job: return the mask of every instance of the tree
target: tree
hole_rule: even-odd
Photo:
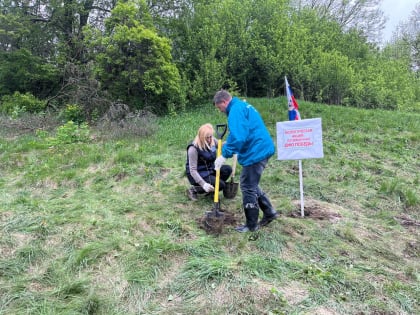
[[[70,60],[76,63],[84,63],[88,61],[84,57],[85,48],[83,44],[82,29],[88,22],[90,17],[93,21],[101,16],[98,12],[105,11],[114,4],[106,0],[94,2],[93,0],[67,0],[63,1],[50,0],[29,1],[21,0],[16,1],[6,0],[1,0],[0,29],[0,59],[1,69],[0,76],[9,80],[0,82],[0,93],[11,93],[15,91],[29,92],[41,98],[53,96],[58,90],[60,85],[66,85],[66,78],[63,71],[65,64]]]
[[[293,85],[297,96],[309,100],[365,107],[398,108],[416,103],[420,96],[418,80],[419,54],[419,33],[415,18],[399,29],[397,40],[380,51],[373,39],[382,27],[383,17],[378,7],[379,0],[356,0],[352,1],[330,0],[175,0],[124,0],[117,4],[116,0],[49,0],[27,1],[0,0],[0,93],[28,92],[65,104],[66,100],[98,105],[104,98],[125,101],[133,108],[149,107],[158,112],[176,111],[186,99],[192,104],[209,99],[217,89],[224,87],[247,96],[277,96],[283,94],[283,81],[285,74]],[[396,82],[403,82],[405,90],[404,97],[397,97],[400,88]],[[79,103],[91,113],[96,109]]]
[[[53,66],[47,63],[41,58],[33,55],[26,49],[21,49],[9,52],[0,51],[0,96],[19,92],[24,93],[29,92],[39,98],[46,98],[52,91],[57,90],[59,78],[59,71]]]
[[[407,21],[401,22],[397,27],[393,34],[391,42],[386,45],[383,52],[389,57],[395,59],[405,59],[409,60],[409,65],[412,70],[418,74],[420,73],[420,25],[419,21],[420,13],[420,3],[414,9]]]
[[[135,2],[118,3],[105,23],[106,29],[104,36],[100,36],[97,30],[91,29],[87,32],[97,64],[95,70],[104,90],[108,90],[114,98],[123,100],[133,108],[148,108],[159,114],[178,109],[182,106],[183,94],[180,83],[180,76],[176,67],[172,62],[170,51],[171,47],[168,39],[158,36],[151,24],[151,20],[144,1]],[[148,29],[144,24],[149,25]]]
[[[381,0],[356,0],[352,1],[332,0],[292,0],[293,5],[299,8],[308,7],[316,11],[320,17],[328,17],[338,22],[345,30],[356,29],[362,32],[370,42],[376,43],[380,40],[380,36],[385,24],[385,17],[379,7]]]
[[[317,57],[313,59],[312,68],[313,69],[312,80],[313,85],[317,86],[316,91],[315,99],[319,102],[335,104],[341,104],[344,98],[350,95],[349,91],[353,82],[354,71],[348,58],[336,50],[328,52],[319,51]]]
[[[283,1],[271,0],[262,2],[253,0],[240,1],[236,0],[222,1],[196,1],[188,14],[182,17],[188,28],[184,26],[175,40],[175,47],[180,60],[180,68],[185,70],[192,83],[200,82],[204,83],[202,96],[207,98],[214,94],[215,90],[225,87],[240,91],[243,95],[264,96],[273,96],[277,90],[278,79],[281,75],[278,50],[278,37],[284,30],[286,6]]]

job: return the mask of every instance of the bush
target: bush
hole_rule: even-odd
[[[44,98],[55,94],[61,87],[61,67],[57,67],[56,63],[49,58],[43,57],[35,52],[32,52],[24,48],[18,48],[13,45],[15,49],[6,49],[0,51],[0,97],[6,95],[10,95],[17,91],[24,93],[29,92],[39,98]],[[11,23],[18,23],[9,30],[10,35],[1,35],[6,37],[23,36],[19,35],[22,30],[18,31],[22,26],[18,26],[23,20],[19,22],[16,21]],[[3,23],[2,25],[2,31],[8,29]],[[17,46],[27,46],[25,44]],[[4,18],[6,15],[0,15]],[[11,30],[15,29],[16,33]]]
[[[66,122],[67,121],[72,121],[78,124],[79,124],[85,121],[85,119],[82,107],[76,104],[68,104],[64,110],[62,114]]]
[[[90,141],[90,131],[89,127],[86,122],[79,125],[72,121],[68,121],[67,123],[58,127],[55,133],[55,136],[49,136],[49,132],[47,130],[39,129],[36,130],[36,135],[38,138],[37,144],[40,145],[52,146],[59,145],[77,143],[86,143]]]
[[[72,121],[68,121],[67,123],[57,128],[56,137],[52,141],[53,144],[67,144],[79,142],[89,142],[90,131],[88,125],[85,123],[78,125]]]
[[[16,117],[20,116],[20,114],[24,112],[35,113],[42,112],[46,107],[46,102],[38,99],[30,93],[21,94],[20,92],[16,92],[12,95],[6,95],[2,97],[0,107],[0,112],[4,113],[11,116]]]
[[[129,105],[131,109],[145,109],[150,110],[157,114],[164,114],[183,109],[184,99],[184,92],[181,86],[181,78],[177,66],[172,60],[171,49],[171,43],[168,38],[160,36],[151,24],[141,24],[135,14],[137,9],[134,3],[128,2],[119,2],[116,7],[112,10],[111,15],[105,22],[105,34],[101,36],[101,40],[96,40],[96,32],[86,29],[86,39],[92,43],[92,51],[96,51],[95,56],[96,60],[94,69],[103,89],[108,91],[113,98],[121,100]],[[140,22],[146,22],[142,18]]]

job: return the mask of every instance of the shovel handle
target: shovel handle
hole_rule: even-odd
[[[237,159],[237,154],[234,154],[232,158],[233,162],[232,160],[232,171],[231,175],[232,183],[235,176],[236,169]]]
[[[220,141],[222,139],[225,134],[227,130],[227,125],[225,124],[217,124],[216,127],[216,131],[217,137]]]
[[[225,134],[227,129],[227,125],[225,124],[217,124],[216,127],[216,132],[219,142],[218,140],[217,155],[215,156],[219,157],[221,154],[222,143],[222,139]],[[215,205],[218,204],[219,200],[219,191],[220,173],[220,169],[216,171],[215,189],[214,194],[214,201]]]

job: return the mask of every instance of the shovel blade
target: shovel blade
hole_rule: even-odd
[[[204,225],[207,231],[211,231],[211,233],[215,234],[219,234],[221,233],[223,229],[224,219],[224,213],[220,212],[218,207],[216,205],[211,211],[207,211],[205,214]]]
[[[237,183],[231,182],[227,182],[224,188],[223,193],[224,197],[228,199],[232,199],[237,196],[238,188],[239,184]]]
[[[218,210],[211,210],[213,211],[207,211],[205,214],[207,219],[208,218],[219,218],[224,216],[224,214]]]

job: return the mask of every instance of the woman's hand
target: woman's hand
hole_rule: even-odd
[[[214,187],[210,184],[209,183],[205,183],[202,187],[206,192],[210,192],[214,191]]]

